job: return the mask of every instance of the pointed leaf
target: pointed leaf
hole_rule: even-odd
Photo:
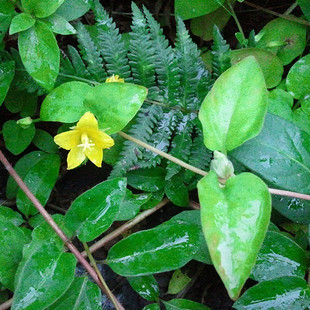
[[[48,26],[52,32],[59,34],[66,35],[75,34],[76,32],[75,28],[65,19],[63,17],[56,14],[54,14],[48,17],[43,20]]]
[[[163,303],[165,306],[166,310],[211,310],[208,307],[196,302],[190,300],[184,299],[172,299],[172,300],[165,302],[167,301],[163,301]]]
[[[29,29],[20,33],[18,40],[18,45],[21,59],[27,71],[38,84],[49,91],[53,88],[54,84],[59,72],[60,52],[55,37],[46,24],[38,20],[35,25]]]
[[[82,16],[90,9],[91,5],[91,0],[65,0],[60,7],[56,10],[57,15],[61,16],[67,20],[68,21],[70,21],[78,18]]]
[[[104,83],[93,88],[88,94],[85,99],[85,107],[98,118],[99,126],[100,128],[105,129],[106,134],[113,134],[123,129],[136,114],[139,110],[147,96],[147,90],[145,87],[137,85],[125,83],[118,83],[114,82],[112,83]]]
[[[0,107],[3,102],[6,96],[9,89],[11,83],[14,77],[15,71],[15,65],[14,61],[7,61],[0,63],[0,73],[1,71],[0,80]],[[1,11],[0,14],[1,16]],[[1,57],[0,60],[1,62]]]
[[[264,239],[269,224],[271,209],[271,199],[268,188],[264,182],[253,174],[245,173],[232,177],[227,180],[224,188],[220,187],[216,174],[212,171],[198,182],[198,191],[201,208],[201,212],[202,226],[213,263],[225,286],[229,294],[232,299],[237,299],[244,284],[249,276],[254,265],[260,248]]]
[[[81,195],[73,202],[66,214],[66,223],[68,228],[76,233],[79,239],[84,242],[91,241],[107,230],[113,223],[119,211],[119,206],[125,195],[126,191],[126,179],[122,178],[115,178],[101,183],[92,188]]]
[[[34,25],[36,20],[29,14],[25,13],[21,13],[17,15],[12,19],[11,24],[9,30],[9,34],[12,35],[18,32],[24,31],[28,29]]]
[[[130,277],[127,278],[130,285],[141,297],[147,300],[152,301],[157,301],[159,298],[159,287],[157,282],[153,275],[144,275],[146,276]]]
[[[49,0],[48,5],[46,4],[46,0],[21,0],[22,6],[27,13],[33,14],[37,17],[39,18],[43,18],[48,16],[54,13],[57,9],[64,1],[65,0]]]
[[[199,114],[199,118],[203,127],[204,142],[207,148],[214,151],[216,150],[224,153],[239,146],[259,133],[263,125],[264,117],[267,111],[268,97],[263,74],[257,62],[253,56],[244,59],[226,71],[218,78],[213,87],[204,100]]]

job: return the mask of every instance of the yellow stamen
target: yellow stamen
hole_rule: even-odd
[[[81,141],[82,143],[76,146],[81,147],[83,147],[83,152],[87,151],[86,150],[86,149],[90,149],[92,146],[96,146],[95,145],[91,139],[89,139],[87,134],[86,133],[82,133],[81,136]]]

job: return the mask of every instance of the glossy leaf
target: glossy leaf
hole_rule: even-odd
[[[48,17],[43,20],[48,26],[52,32],[59,34],[66,35],[75,34],[76,32],[75,28],[65,19],[63,17],[56,14],[54,14]]]
[[[91,241],[107,230],[113,223],[119,211],[119,205],[124,197],[126,190],[126,179],[122,178],[115,178],[101,183],[92,188],[81,195],[73,202],[66,214],[66,223],[68,228],[75,232],[80,240],[84,242]]]
[[[106,130],[104,131],[110,135],[123,129],[136,114],[142,105],[147,95],[147,90],[145,87],[137,85],[125,83],[117,83],[107,83],[101,84],[91,89],[91,90],[87,95],[85,99],[85,108],[94,114],[98,119],[99,127]]]
[[[14,4],[9,0],[0,0],[0,43],[1,43],[10,25],[11,21],[11,20],[16,13],[15,11]]]
[[[6,61],[0,63],[0,107],[3,102],[6,96],[9,89],[11,83],[14,77],[15,71],[15,65],[14,61]],[[1,58],[0,56],[0,60],[1,62]],[[1,12],[0,14],[1,16]]]
[[[24,156],[18,160],[18,161],[14,167],[15,170],[22,179],[24,179],[27,174],[32,167],[36,165],[39,161],[41,161],[43,157],[47,156],[48,155],[43,152],[36,151],[29,153]],[[19,187],[12,177],[10,176],[7,183],[6,191],[6,195],[8,199],[12,199],[16,197]]]
[[[309,0],[297,0],[297,2],[301,9],[304,15],[305,15],[308,20],[310,20],[310,5],[308,1]]]
[[[28,170],[23,179],[26,184],[30,190],[41,203],[44,206],[46,203],[52,190],[55,183],[58,177],[60,165],[60,159],[58,155],[54,154],[49,154],[43,157],[39,160]],[[38,212],[24,192],[20,188],[17,193],[16,204],[19,210],[26,216],[31,215],[37,214]]]
[[[242,146],[232,152],[231,155],[244,165],[265,179],[274,186],[297,192],[306,193],[310,193],[310,159],[309,155],[310,149],[310,135],[303,131],[293,124],[281,118],[271,114],[267,114],[263,129],[259,136],[254,139],[247,142]]]
[[[295,242],[279,232],[272,232],[268,231],[258,255],[256,264],[252,270],[253,278],[257,281],[264,281],[283,276],[297,276],[304,279],[307,268],[307,256],[304,250]]]
[[[306,26],[296,22],[281,18],[277,18],[269,22],[257,35],[258,39],[257,47],[266,49],[276,54],[280,59],[284,65],[289,64],[292,60],[301,55],[306,45]]]
[[[76,277],[67,291],[53,304],[46,309],[51,310],[61,310],[65,309],[76,310],[83,310],[87,309],[92,310],[102,310],[102,297],[100,289],[96,284],[92,282],[86,277]]]
[[[53,121],[67,123],[73,123],[79,120],[88,110],[83,106],[83,103],[87,93],[93,88],[86,83],[75,81],[62,84],[49,93],[44,100],[42,104],[40,114],[40,118],[44,121]]]
[[[47,132],[43,130],[39,129],[36,129],[35,137],[34,138],[32,142],[37,148],[48,153],[56,153],[58,150],[58,148],[54,141],[53,137]]]
[[[18,32],[21,32],[26,30],[30,28],[34,25],[36,20],[29,14],[25,13],[21,13],[17,15],[12,19],[11,24],[9,30],[9,34],[12,35]]]
[[[259,65],[262,70],[265,80],[267,88],[272,88],[278,85],[281,81],[284,69],[281,60],[274,54],[263,49],[257,48],[243,48],[245,49],[233,50],[230,54],[231,62],[233,65],[239,62],[243,59],[249,56],[254,56]]]
[[[208,307],[196,302],[190,300],[184,299],[173,299],[169,301],[163,301],[163,303],[165,306],[166,310],[211,310]]]
[[[183,20],[189,19],[207,14],[212,12],[220,7],[225,1],[226,0],[211,0],[207,1],[203,0],[197,0],[194,2],[190,0],[175,0],[175,14],[181,16]]]
[[[140,190],[151,192],[155,192],[159,190],[164,188],[165,184],[165,176],[166,172],[164,168],[160,167],[155,167],[157,168],[135,170],[128,172],[126,176],[127,176],[128,184],[133,187]]]
[[[151,304],[150,304],[144,307],[143,310],[160,310],[160,308],[159,304],[155,303]]]
[[[310,96],[310,54],[308,54],[297,61],[291,68],[287,76],[286,82],[286,86],[288,91],[294,98],[298,99],[302,99]]]
[[[15,225],[15,226],[19,226],[24,223],[24,221],[20,213],[13,211],[11,208],[3,206],[0,205],[0,221],[8,221]]]
[[[199,113],[199,118],[203,126],[204,142],[207,148],[214,151],[216,150],[224,153],[237,147],[258,134],[262,127],[268,103],[267,98],[267,93],[264,78],[261,70],[254,57],[247,57],[226,71],[218,78],[213,87],[204,100]]]
[[[272,198],[272,205],[274,209],[275,209],[284,216],[292,221],[296,223],[305,224],[310,224],[310,202],[306,200],[298,199],[290,197],[283,197],[275,195]]]
[[[46,24],[38,20],[35,25],[29,29],[20,33],[18,40],[18,45],[21,59],[27,71],[38,84],[49,91],[53,88],[56,79],[58,75],[59,70],[60,54],[56,39]],[[46,4],[44,4],[47,8]]]
[[[22,258],[22,252],[24,245],[30,242],[30,238],[20,228],[15,226],[11,221],[5,221],[0,217],[0,274],[0,283],[11,290],[14,290],[14,279],[17,268]]]
[[[175,271],[172,276],[169,283],[167,294],[177,294],[181,291],[191,282],[191,278],[189,277],[179,269]]]
[[[54,13],[57,9],[64,1],[65,0],[49,0],[48,5],[46,5],[46,1],[44,0],[21,0],[21,2],[22,6],[26,13],[34,14],[35,16],[39,18],[43,18],[49,16]]]
[[[65,0],[59,8],[57,9],[56,14],[63,17],[64,18],[68,21],[70,21],[78,18],[82,16],[90,9],[91,5],[91,1],[89,0]]]
[[[15,155],[17,155],[23,152],[30,144],[35,135],[35,128],[34,124],[32,124],[27,128],[25,129],[23,128],[13,120],[9,120],[4,123],[3,128],[3,136],[5,143],[6,147],[9,151]]]
[[[189,197],[187,188],[180,177],[179,175],[172,177],[165,185],[165,195],[166,193],[168,199],[174,204],[181,207],[187,207],[189,204]]]
[[[227,180],[224,188],[220,188],[217,176],[212,170],[208,175],[201,179],[198,184],[198,189],[199,199],[201,206],[201,215],[202,227],[214,266],[221,278],[227,290],[229,295],[233,300],[237,299],[244,284],[249,276],[254,265],[260,248],[264,239],[269,224],[271,209],[271,199],[268,188],[264,182],[255,175],[248,173],[242,173]]]
[[[132,276],[145,275],[173,270],[181,267],[187,263],[198,250],[199,238],[199,233],[194,225],[187,225],[182,223],[176,224],[175,221],[168,222],[149,230],[141,231],[133,234],[117,243],[110,250],[106,262],[110,266],[114,272],[124,276]]]
[[[294,277],[282,277],[267,281],[262,282],[250,288],[234,303],[233,307],[238,310],[248,310],[252,309],[263,310],[271,310],[284,309],[297,310],[306,309],[310,304],[310,290],[305,280],[298,277]]]
[[[141,297],[147,300],[152,301],[157,301],[159,298],[159,287],[157,282],[153,275],[144,275],[146,276],[130,277],[127,278],[130,285]]]
[[[124,198],[121,202],[119,206],[119,212],[116,218],[115,217],[115,221],[122,221],[129,220],[133,218],[139,213],[141,206],[151,199],[151,193],[134,195],[131,191],[127,189],[126,194]]]
[[[27,309],[43,309],[49,306],[67,290],[73,281],[75,272],[76,260],[73,254],[60,251],[53,243],[49,244],[44,244],[33,251],[27,254],[27,247],[24,251],[24,257],[18,268],[15,280],[15,289],[12,307],[12,310]]]

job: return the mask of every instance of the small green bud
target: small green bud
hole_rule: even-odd
[[[24,117],[26,118],[19,119],[16,123],[22,127],[23,129],[27,129],[32,123],[33,122],[31,118],[32,117]]]
[[[210,168],[215,171],[218,177],[225,180],[234,175],[234,168],[232,163],[223,153],[216,151],[214,153],[214,158],[211,162]]]

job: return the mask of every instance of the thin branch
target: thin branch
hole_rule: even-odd
[[[22,189],[33,204],[52,228],[61,239],[70,251],[74,254],[78,261],[82,264],[85,269],[90,275],[101,289],[106,293],[104,288],[100,280],[95,271],[71,242],[69,238],[66,236],[53,219],[44,208],[38,200],[19,176],[3,154],[0,149],[0,160],[3,164],[7,170],[19,186]]]
[[[159,150],[140,140],[135,138],[120,131],[120,132],[117,133],[124,138],[129,140],[165,158],[179,165],[200,175],[205,176],[209,173],[186,163],[183,161],[171,155]],[[281,190],[272,188],[269,188],[269,192],[272,194],[276,195],[287,196],[306,200],[310,200],[310,195],[298,193],[290,191]],[[225,183],[225,180],[219,179],[220,183]]]
[[[0,310],[5,310],[10,308],[13,302],[13,298],[10,299],[6,301],[0,305]]]
[[[243,3],[251,7],[255,8],[264,12],[281,18],[292,21],[308,26],[310,26],[310,22],[304,20],[288,15],[284,15],[273,11],[262,7],[255,4],[251,3],[247,1],[243,1]]]
[[[98,241],[89,248],[91,253],[93,253],[104,246],[106,244],[117,237],[125,232],[143,220],[167,204],[170,201],[166,198],[164,198],[160,203],[153,208],[145,211],[139,214],[138,216],[131,220],[127,222],[123,225],[119,227]],[[85,258],[87,255],[86,251],[85,251],[81,253]]]

